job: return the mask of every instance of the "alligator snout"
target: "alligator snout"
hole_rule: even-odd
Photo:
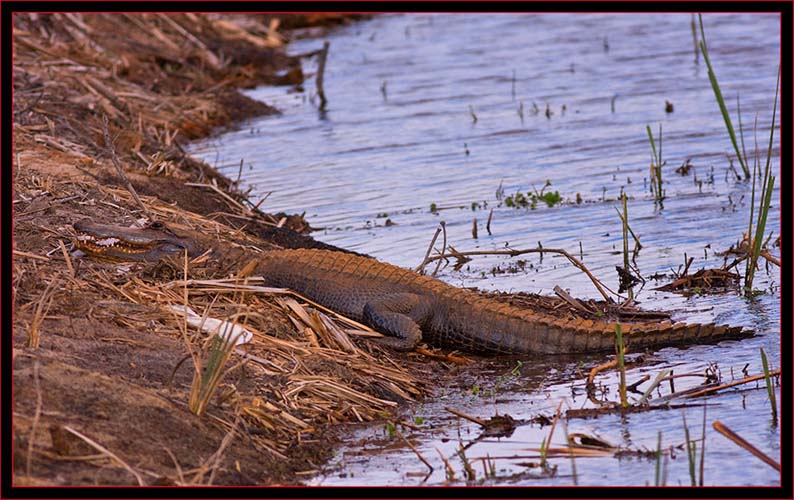
[[[135,228],[96,223],[88,219],[84,219],[72,225],[76,232],[75,245],[78,249],[91,256],[106,259],[122,261],[144,261],[153,262],[169,255],[179,255],[186,251],[191,258],[201,254],[201,249],[192,239],[178,236],[162,223],[157,222],[143,228]]]

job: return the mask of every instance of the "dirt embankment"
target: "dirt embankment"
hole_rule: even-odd
[[[339,16],[239,16],[184,14],[26,14],[14,16],[14,416],[14,485],[175,484],[296,484],[309,475],[334,451],[328,424],[383,418],[402,399],[417,398],[428,389],[421,356],[409,355],[396,364],[387,353],[359,338],[360,333],[289,301],[245,289],[245,263],[271,248],[315,246],[301,217],[266,213],[231,181],[184,153],[181,144],[237,120],[278,111],[241,95],[237,89],[259,84],[300,85],[304,78],[300,60],[284,55],[284,28],[347,21]],[[232,279],[240,287],[230,294],[209,286],[179,286],[186,270],[178,263],[122,266],[71,256],[72,224],[81,219],[127,225],[144,218],[145,212],[177,229],[197,234],[221,251],[187,265],[188,279]],[[254,355],[244,363],[237,353],[202,417],[188,409],[197,363],[206,363],[206,339],[171,309],[185,303],[199,313],[222,318],[237,315],[256,335],[245,349]],[[118,163],[143,202],[139,207],[117,171]],[[226,257],[222,248],[236,249]]]

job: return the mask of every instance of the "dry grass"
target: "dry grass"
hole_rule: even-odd
[[[39,332],[48,320],[47,310],[57,310],[60,317],[95,318],[94,306],[101,302],[103,314],[114,318],[115,323],[133,332],[133,339],[118,338],[133,349],[144,347],[150,335],[181,339],[186,351],[197,355],[197,374],[204,375],[206,345],[216,336],[192,325],[172,307],[188,307],[204,317],[235,323],[252,333],[252,340],[241,346],[230,345],[216,365],[220,368],[212,390],[202,392],[201,412],[208,421],[246,439],[239,441],[283,461],[298,442],[310,441],[315,433],[328,424],[382,418],[404,400],[414,400],[429,392],[429,383],[418,363],[402,357],[398,363],[382,348],[366,340],[380,335],[367,327],[282,289],[265,287],[250,263],[269,248],[277,247],[236,228],[145,195],[139,197],[154,216],[176,230],[202,235],[204,244],[219,246],[238,256],[226,258],[226,252],[208,252],[186,263],[163,262],[146,266],[104,264],[63,254],[62,242],[71,240],[70,224],[83,217],[83,208],[99,221],[127,221],[135,201],[126,189],[42,176],[26,169],[19,174],[16,193],[19,199],[47,198],[48,218],[24,215],[36,205],[26,202],[16,224],[18,250],[14,279],[18,327]],[[221,455],[200,467],[177,467],[171,475],[175,484],[205,484],[216,479],[212,472]],[[188,408],[191,388],[177,382],[170,389],[165,379],[162,386],[181,407]],[[145,324],[128,315],[130,308],[147,311]],[[191,458],[176,454],[174,464],[194,463]],[[51,456],[37,444],[33,456]],[[240,385],[236,379],[243,376],[251,382]],[[55,331],[54,335],[69,336],[69,332]],[[83,462],[88,466],[96,466],[96,460]],[[60,205],[52,199],[69,199]],[[88,428],[78,431],[91,436]],[[239,418],[239,428],[232,423]]]
[[[179,141],[207,135],[215,126],[274,110],[242,96],[234,87],[266,83],[300,84],[300,63],[274,48],[284,42],[273,17],[190,14],[22,14],[14,16],[14,257],[15,345],[26,360],[34,346],[47,362],[49,380],[70,380],[65,375],[101,380],[93,395],[103,401],[120,401],[127,392],[144,396],[149,406],[114,407],[107,420],[96,421],[42,381],[43,403],[27,408],[28,416],[15,412],[15,425],[29,440],[16,472],[28,481],[82,481],[74,466],[99,467],[104,480],[115,481],[100,469],[109,465],[126,468],[137,485],[167,478],[171,484],[203,484],[242,479],[229,473],[229,463],[256,451],[268,470],[292,460],[305,471],[300,444],[318,441],[328,423],[370,420],[428,391],[419,363],[403,359],[399,364],[365,337],[378,335],[362,325],[296,297],[261,287],[251,264],[261,253],[280,246],[255,236],[263,226],[306,228],[292,216],[266,214],[230,181],[184,154]],[[227,250],[202,255],[186,264],[169,262],[147,265],[116,265],[77,258],[70,254],[71,225],[83,218],[118,224],[137,223],[143,215],[167,224],[174,230],[202,235],[202,243]],[[216,336],[171,310],[173,306],[189,307],[206,318],[229,321],[250,330],[253,338],[246,344],[223,349],[211,381],[195,400],[202,426],[172,426],[190,417],[191,382],[177,372],[179,355],[192,353],[198,379],[206,375],[206,350]],[[49,447],[40,430],[53,422],[89,450],[81,456],[66,456]],[[153,436],[174,430],[179,438],[147,447],[145,430],[130,449],[125,443],[130,428],[149,430]],[[222,429],[215,451],[199,456],[184,451],[183,441],[207,444],[207,436]],[[165,420],[117,422],[116,415],[145,415],[156,404]],[[159,451],[171,471],[140,463]],[[297,80],[281,82],[278,73],[286,69]],[[231,468],[251,470],[252,464],[236,463]],[[50,411],[55,404],[64,404],[62,415]],[[327,444],[307,446],[310,451],[330,448]],[[18,378],[18,391],[24,391],[28,382]],[[173,369],[176,375],[170,387],[166,375]],[[91,357],[93,351],[110,354],[108,358]],[[101,393],[109,387],[125,389]]]
[[[61,283],[59,279],[53,279],[48,285],[36,303],[35,313],[29,327],[28,342],[28,346],[34,349],[38,348],[40,344],[40,327],[52,304],[55,295]]]
[[[137,483],[141,486],[145,486],[145,483],[141,475],[114,453],[95,441],[76,430],[67,426],[63,429],[82,440],[102,454],[113,460],[135,477]]]
[[[158,284],[133,277],[124,290],[109,285],[109,289],[134,302],[158,306],[162,311],[162,333],[182,336],[194,351],[205,352],[208,344],[215,344],[220,357],[213,362],[216,369],[203,370],[197,355],[196,381],[191,396],[191,407],[200,408],[199,415],[205,410],[212,395],[227,372],[222,368],[235,356],[254,365],[255,376],[272,383],[268,394],[237,395],[241,413],[256,424],[285,438],[267,443],[274,449],[284,451],[287,438],[312,427],[313,422],[367,421],[396,406],[399,399],[412,400],[423,394],[426,383],[419,380],[407,369],[401,368],[376,346],[364,342],[356,343],[353,338],[372,334],[364,326],[350,320],[331,317],[290,297],[281,296],[285,291],[249,285],[250,280],[235,284],[232,280],[181,280]],[[202,316],[238,322],[253,335],[253,340],[236,350],[233,342],[225,342],[212,335],[206,340],[199,335],[184,335],[182,318],[172,312],[170,306],[184,304],[182,293],[187,290],[187,307],[204,312]],[[272,316],[282,316],[294,325],[293,333],[286,338],[273,335]],[[210,372],[212,380],[204,380]]]

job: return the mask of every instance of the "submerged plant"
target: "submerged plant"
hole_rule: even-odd
[[[558,191],[548,192],[544,192],[547,187],[551,186],[551,182],[547,179],[544,186],[539,192],[533,188],[533,191],[527,192],[525,196],[522,192],[518,192],[505,198],[505,202],[506,206],[514,208],[525,208],[536,209],[538,202],[544,202],[549,208],[562,202],[562,198]]]

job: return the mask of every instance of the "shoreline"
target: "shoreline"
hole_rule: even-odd
[[[299,57],[285,56],[283,27],[317,30],[364,16],[324,15],[256,16],[184,14],[16,14],[14,29],[14,334],[13,338],[14,484],[18,486],[61,485],[296,485],[331,457],[336,449],[335,424],[383,418],[405,398],[416,399],[427,391],[420,354],[395,364],[385,350],[367,345],[342,358],[326,345],[307,342],[292,313],[273,296],[237,296],[264,319],[250,322],[270,339],[245,349],[260,359],[227,374],[204,416],[198,417],[187,408],[194,368],[184,354],[202,349],[200,335],[187,342],[178,318],[167,312],[168,292],[153,285],[179,279],[181,270],[170,264],[116,266],[70,255],[67,247],[73,236],[72,224],[83,218],[114,224],[159,220],[174,228],[211,236],[220,247],[241,249],[231,257],[189,266],[191,278],[216,279],[235,275],[251,259],[271,248],[329,247],[307,236],[309,227],[301,215],[266,214],[230,179],[184,153],[180,142],[207,136],[250,117],[276,113],[275,108],[243,96],[237,89],[265,84],[300,85],[304,80]],[[214,296],[219,315],[235,304],[231,297]],[[208,307],[198,291],[189,304],[195,308]],[[400,388],[379,371],[404,381]],[[99,452],[91,441],[118,458]],[[142,201],[138,205],[127,181]],[[80,439],[72,429],[91,439]]]

